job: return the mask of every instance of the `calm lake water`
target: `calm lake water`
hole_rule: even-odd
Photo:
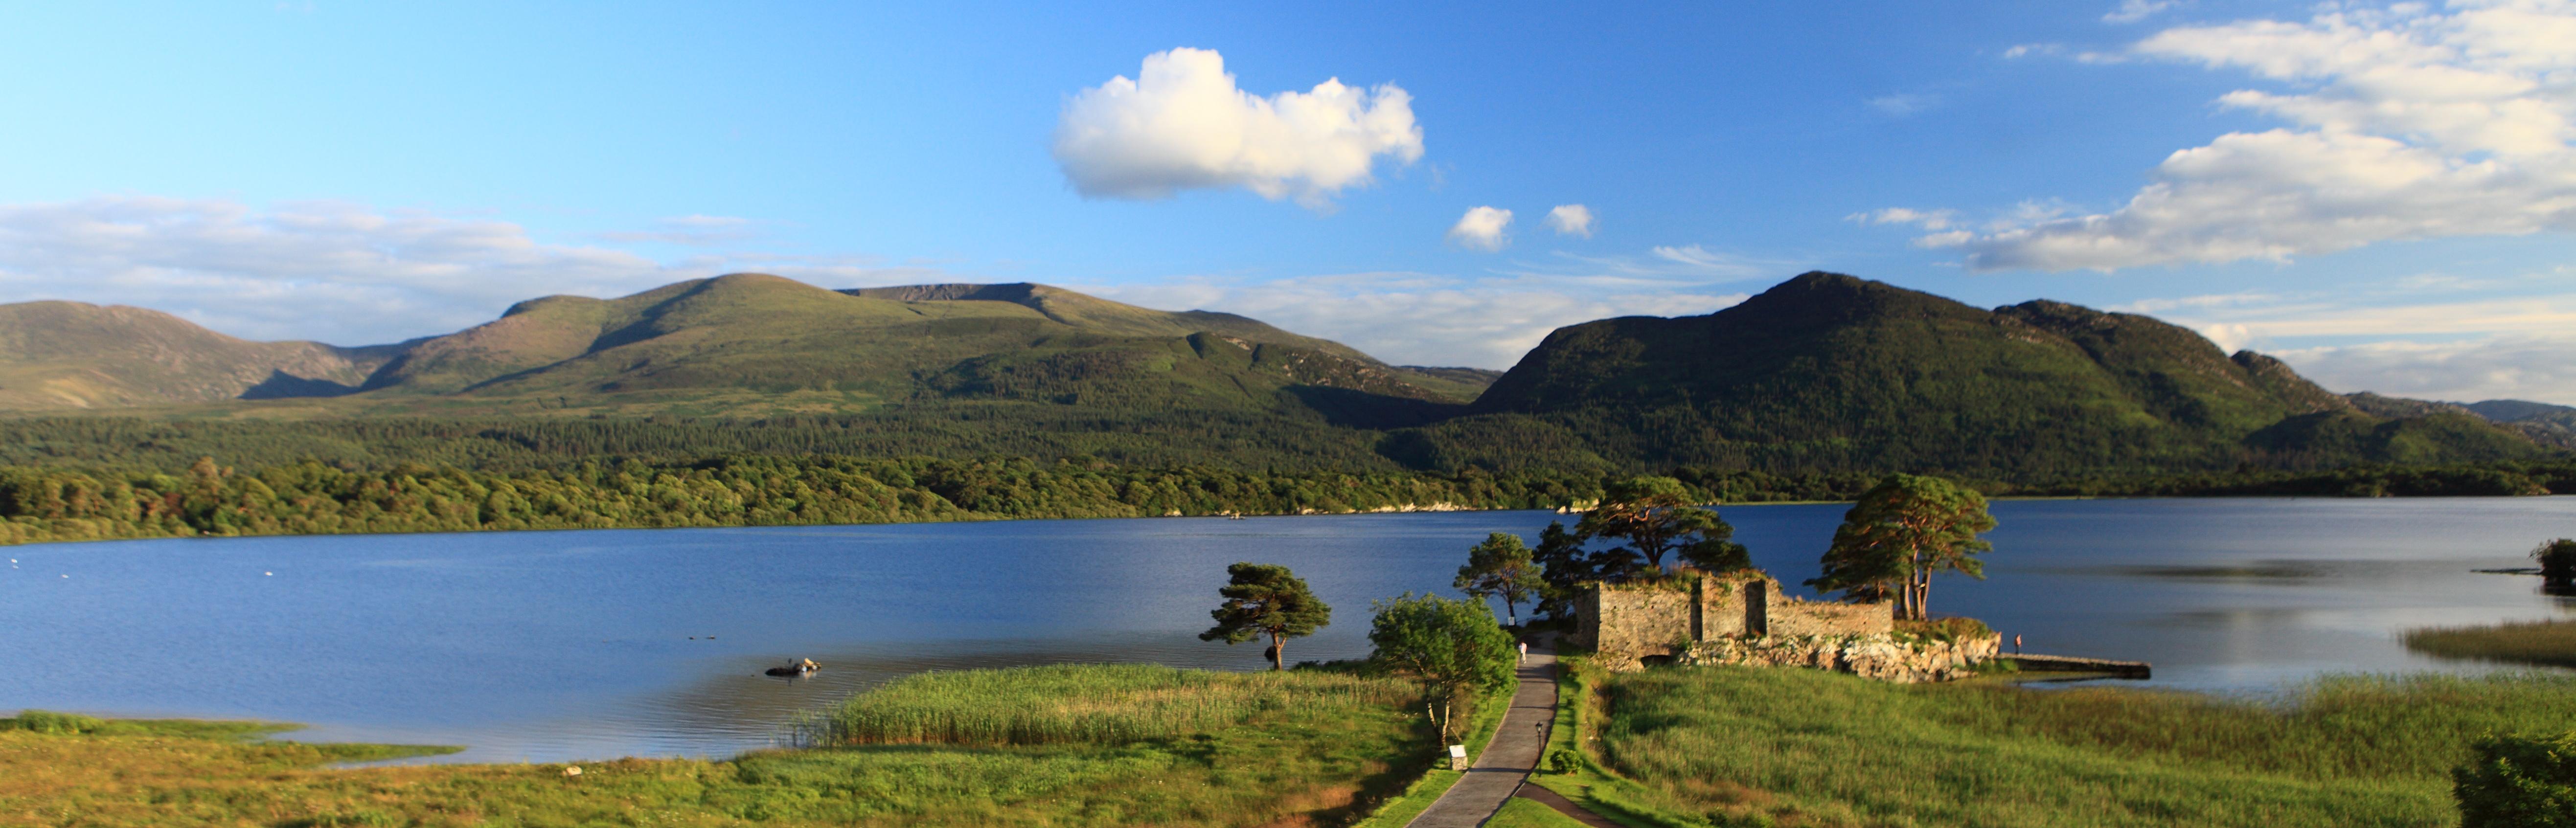
[[[311,723],[297,738],[470,745],[456,760],[545,761],[636,755],[721,755],[780,742],[793,716],[891,678],[923,670],[1055,662],[1138,661],[1242,670],[1261,667],[1260,648],[1198,642],[1226,564],[1243,559],[1290,565],[1337,609],[1333,625],[1288,647],[1291,660],[1362,657],[1370,601],[1409,590],[1445,592],[1467,548],[1493,530],[1535,534],[1557,516],[1539,511],[1392,515],[180,540],[41,545],[0,549],[16,562],[0,573],[0,711],[29,707],[112,715],[250,718]],[[2561,617],[2573,605],[2538,593],[2536,578],[2474,573],[2472,569],[2521,566],[2537,541],[2576,534],[2576,498],[2337,500],[2316,499],[2001,501],[1987,581],[1951,577],[1935,582],[1933,609],[1983,618],[2035,651],[2152,660],[2159,686],[2260,692],[2322,672],[2476,668],[2410,655],[2395,640],[2408,627]],[[1757,561],[1799,592],[1845,509],[1842,505],[1724,507]],[[811,680],[767,679],[761,668],[805,656],[828,666]]]

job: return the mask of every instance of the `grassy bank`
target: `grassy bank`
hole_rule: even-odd
[[[2486,626],[2417,629],[2407,632],[2402,639],[2408,649],[2443,658],[2500,662],[2561,667],[2576,667],[2576,621],[2542,621]]]
[[[1412,697],[1409,685],[1313,670],[1276,675],[1211,673],[1146,666],[1062,666],[926,675],[865,694],[814,724],[827,747],[748,754],[729,761],[629,760],[580,764],[581,775],[567,776],[563,765],[475,765],[326,769],[330,763],[418,754],[419,748],[248,742],[267,727],[213,723],[129,722],[85,733],[48,733],[0,724],[0,824],[101,826],[189,824],[323,826],[652,824],[677,826],[786,825],[1343,825],[1409,782],[1432,757],[1427,725],[1401,710]]]
[[[2466,757],[2469,742],[2484,732],[2561,731],[2576,713],[2576,679],[2543,675],[2342,677],[2319,680],[2273,702],[2232,701],[2194,694],[2109,688],[2033,691],[1992,683],[1898,686],[1816,671],[1712,668],[1623,674],[1600,679],[1597,755],[1606,769],[1631,780],[1610,790],[1665,823],[1735,825],[2226,826],[2433,826],[2457,824],[2447,772]]]

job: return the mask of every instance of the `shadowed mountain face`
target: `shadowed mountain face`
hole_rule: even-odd
[[[133,307],[48,301],[0,305],[0,409],[92,409],[235,399],[255,388],[288,385],[309,389],[355,385],[393,355],[390,348],[340,348],[313,342],[252,342],[219,334],[167,313]]]
[[[1887,467],[2050,473],[2093,469],[2203,467],[2273,457],[2297,462],[2309,439],[2329,439],[2342,459],[2521,457],[2538,451],[2529,441],[2467,420],[2446,422],[2434,437],[2373,431],[2381,420],[2301,378],[2277,360],[2247,351],[2228,355],[2195,332],[2149,318],[2041,300],[1990,310],[1851,276],[1809,272],[1726,310],[1700,317],[1609,319],[1558,329],[1474,404],[1477,415],[1440,428],[1567,432],[1607,456],[1655,456],[1677,463],[1788,468]],[[1434,428],[1422,436],[1436,448],[1443,435]]]

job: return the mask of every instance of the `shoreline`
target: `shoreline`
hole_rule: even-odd
[[[250,532],[223,534],[142,534],[26,540],[0,539],[0,548],[30,547],[57,544],[168,540],[183,541],[255,538],[428,535],[474,535],[502,532],[632,531],[670,529],[712,529],[887,526],[1007,522],[1125,520],[1295,518],[1529,511],[1574,516],[1583,512],[1543,508],[1470,508],[1438,503],[1449,508],[1426,508],[1404,503],[1411,508],[1266,513],[1221,511],[1198,514],[1063,516],[1016,516],[967,513],[952,517],[856,523],[803,522],[521,527],[324,532]],[[2368,501],[2389,500],[2531,500],[2557,497],[2576,498],[2576,494],[2520,495],[2394,495],[2374,497],[2347,497],[2320,495],[2211,494],[2207,495],[2009,495],[1989,497],[1991,502],[2245,500],[2284,500]],[[1781,500],[1714,504],[1707,507],[1719,509],[1850,504],[1850,500]]]

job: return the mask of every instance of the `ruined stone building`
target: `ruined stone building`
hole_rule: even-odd
[[[1854,603],[1810,601],[1785,596],[1777,580],[1757,569],[1711,574],[1683,570],[1681,577],[1641,583],[1596,584],[1577,597],[1574,645],[1594,650],[1595,663],[1619,672],[1668,663],[1814,667],[1897,681],[1949,679],[1998,652],[1999,639],[1990,633],[1970,641],[1933,640],[1897,632],[1891,602]]]
[[[1893,630],[1893,608],[1887,602],[1851,603],[1806,601],[1784,596],[1777,580],[1757,569],[1710,575],[1685,571],[1682,577],[1669,582],[1594,585],[1575,600],[1579,618],[1574,643],[1593,649],[1602,663],[1679,656],[1693,644],[1719,637],[1753,638],[1774,636],[1861,635],[1886,634]]]

